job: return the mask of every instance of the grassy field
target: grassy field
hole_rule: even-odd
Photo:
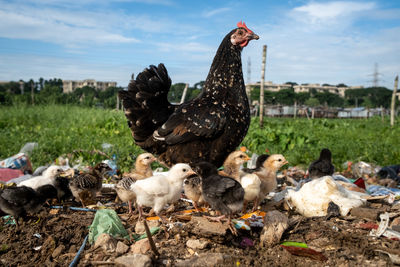
[[[26,106],[0,107],[0,160],[17,153],[26,142],[36,142],[40,145],[34,151],[31,158],[34,168],[52,162],[59,156],[68,155],[73,162],[77,161],[92,165],[108,157],[92,151],[102,150],[103,143],[112,144],[112,149],[106,152],[109,157],[116,154],[119,167],[124,171],[131,169],[136,155],[142,152],[134,143],[127,125],[125,117],[121,111],[85,108],[73,106]],[[317,119],[313,120],[284,118],[266,118],[262,130],[258,125],[258,120],[254,119],[247,135],[242,145],[246,146],[250,151],[260,154],[267,149],[272,153],[281,153],[288,159],[291,165],[307,165],[319,156],[320,149],[326,147],[331,149],[335,166],[339,169],[346,160],[371,162],[382,166],[396,164],[400,164],[400,128],[398,123],[395,128],[390,128],[388,119],[383,123],[380,118],[350,120],[328,119]]]

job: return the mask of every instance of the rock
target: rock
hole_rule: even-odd
[[[144,254],[148,251],[150,250],[150,244],[147,238],[140,240],[136,242],[132,245],[131,244],[130,251],[134,254]]]
[[[264,218],[264,226],[260,236],[260,243],[262,247],[268,247],[273,245],[279,242],[284,232],[288,227],[289,226],[288,221],[288,217],[284,214],[278,211],[274,210],[275,211],[268,212]]]
[[[97,237],[94,246],[95,249],[99,247],[100,247],[104,250],[110,252],[114,252],[116,249],[117,244],[117,240],[116,240],[111,236],[108,234],[104,233]]]
[[[194,266],[225,266],[233,266],[232,258],[230,255],[226,255],[221,253],[204,253],[186,260],[183,260],[176,262],[175,266],[180,266],[184,267],[189,266],[187,267]]]
[[[61,245],[59,246],[54,250],[52,254],[52,258],[56,258],[64,251],[65,247],[64,245]]]
[[[143,234],[145,233],[145,229],[144,224],[142,220],[140,220],[136,223],[135,228],[135,233],[139,234]],[[147,221],[147,223],[149,227],[149,229],[160,226],[160,224],[159,220],[149,220],[151,221]]]
[[[224,224],[217,222],[210,222],[207,218],[196,216],[192,216],[192,218],[189,224],[191,225],[190,232],[203,237],[213,237],[217,236],[224,237],[228,228],[228,226],[225,222]]]
[[[68,251],[68,253],[76,253],[78,251],[76,245],[71,245]]]
[[[202,249],[206,248],[209,244],[209,242],[205,240],[201,240],[191,239],[187,241],[186,244],[187,247],[193,249]]]
[[[115,252],[119,255],[126,253],[129,249],[129,246],[128,246],[122,242],[120,241],[119,240],[116,247],[116,251]]]
[[[148,267],[152,266],[152,261],[150,257],[151,256],[139,254],[129,254],[117,258],[115,259],[115,263],[120,264],[124,266],[131,267]]]
[[[378,216],[380,211],[376,209],[367,208],[363,207],[357,207],[352,209],[351,208],[350,214],[353,216],[360,218],[368,219],[373,221],[377,220]]]

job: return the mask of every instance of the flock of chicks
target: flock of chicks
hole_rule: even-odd
[[[246,212],[248,203],[253,202],[252,211],[255,211],[262,200],[277,187],[276,173],[283,166],[288,163],[284,156],[279,154],[268,155],[264,154],[259,156],[254,169],[240,167],[250,159],[244,151],[234,151],[224,160],[223,170],[218,171],[217,167],[208,162],[201,162],[191,165],[180,163],[176,164],[166,172],[154,174],[150,164],[157,160],[151,153],[144,153],[139,155],[136,161],[134,171],[126,175],[116,184],[115,189],[120,200],[129,204],[129,214],[133,213],[132,204],[134,202],[139,213],[139,218],[143,218],[143,207],[149,207],[165,222],[160,213],[166,205],[176,203],[181,197],[183,192],[186,197],[191,200],[195,209],[199,212],[199,206],[209,206],[221,216],[207,218],[218,221],[227,218],[229,227],[235,234],[236,231],[231,222],[232,216],[239,212]],[[40,175],[25,181],[16,186],[8,187],[0,191],[0,210],[17,218],[24,217],[29,213],[36,213],[48,199],[56,198],[60,200],[73,196],[85,206],[84,199],[88,197],[94,199],[97,193],[101,191],[103,179],[111,169],[106,163],[99,163],[89,172],[75,175],[71,180],[60,175],[63,171],[59,166],[51,166]],[[331,160],[331,152],[327,149],[323,149],[319,159],[311,164],[308,171],[311,178],[332,174],[334,170]]]
[[[140,219],[143,215],[142,207],[151,207],[155,213],[164,221],[160,213],[167,204],[173,204],[179,200],[183,191],[185,196],[192,201],[194,208],[199,211],[199,206],[208,205],[222,216],[214,217],[209,217],[209,219],[220,221],[227,217],[231,231],[236,232],[231,225],[232,215],[238,212],[246,212],[247,202],[254,202],[253,212],[268,193],[273,191],[277,187],[276,172],[284,165],[288,163],[282,155],[276,154],[259,156],[255,169],[241,169],[242,164],[250,159],[244,151],[234,151],[225,159],[223,171],[219,171],[214,165],[208,162],[201,162],[190,165],[181,163],[176,164],[167,172],[153,175],[150,164],[157,159],[149,153],[142,154],[137,158],[135,172],[124,178],[116,185],[116,192],[121,200],[129,203],[129,212],[132,213],[132,202],[136,202]]]

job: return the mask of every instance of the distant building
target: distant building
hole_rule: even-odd
[[[80,88],[86,86],[92,87],[98,90],[103,91],[107,89],[109,87],[115,87],[117,86],[117,82],[107,81],[97,81],[93,79],[87,79],[82,81],[76,80],[63,80],[63,93],[68,93],[73,92],[76,88]]]
[[[268,81],[264,83],[264,89],[269,91],[276,92],[281,91],[279,90],[293,88],[295,93],[305,92],[309,93],[309,92],[314,90],[317,92],[327,92],[339,95],[339,96],[344,97],[345,95],[345,91],[351,89],[361,89],[365,87],[361,86],[358,86],[340,87],[328,85],[312,84],[301,85],[281,84],[275,84],[270,81]],[[256,83],[248,84],[246,85],[246,89],[249,93],[251,89],[252,88],[256,86],[260,86],[260,82]]]

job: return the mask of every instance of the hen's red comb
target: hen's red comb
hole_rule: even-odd
[[[241,21],[237,23],[237,27],[239,28],[243,28],[247,30],[248,32],[253,33],[253,31],[251,31],[251,30],[247,28],[246,24],[243,22]]]

